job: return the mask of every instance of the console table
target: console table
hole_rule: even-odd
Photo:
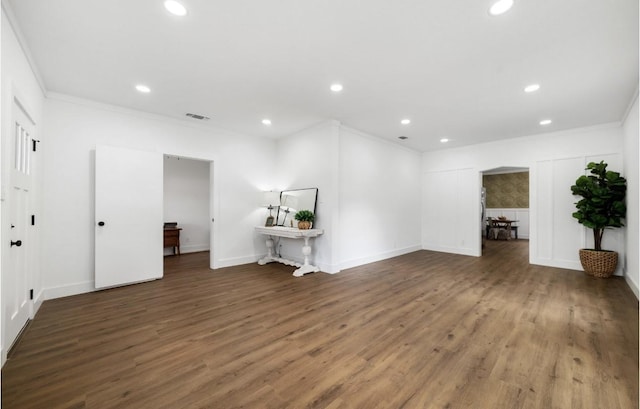
[[[311,229],[303,230],[295,228],[277,226],[269,227],[263,227],[259,226],[255,228],[256,232],[268,236],[266,243],[268,254],[257,262],[260,266],[272,262],[277,262],[298,267],[294,272],[292,276],[300,277],[308,273],[320,271],[319,267],[313,265],[309,263],[309,256],[311,253],[311,247],[308,240],[324,233],[323,229]],[[295,239],[304,239],[304,244],[302,248],[302,252],[304,256],[304,263],[302,264],[286,259],[274,255],[273,250],[274,245],[273,236]]]

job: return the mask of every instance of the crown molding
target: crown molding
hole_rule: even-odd
[[[186,119],[176,118],[164,115],[151,113],[123,107],[65,94],[53,92],[49,92],[45,95],[48,100],[57,101],[73,104],[103,111],[105,111],[147,119],[195,129],[209,133],[214,132],[233,137],[254,139],[258,137],[239,133],[216,126],[218,125],[197,123],[192,119]]]
[[[7,0],[2,0],[1,4],[2,14],[6,16],[11,28],[14,33],[32,72],[41,90],[43,95],[47,95],[47,90],[41,75],[34,60],[25,38],[21,30],[11,6]]]

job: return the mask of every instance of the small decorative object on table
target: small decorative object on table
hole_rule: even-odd
[[[272,210],[278,207],[280,202],[280,196],[278,192],[269,191],[264,193],[264,206],[269,209],[269,215],[265,222],[265,227],[272,227],[275,223],[275,219],[272,213]]]
[[[301,210],[296,213],[294,217],[298,222],[298,228],[302,230],[310,229],[315,218],[314,213],[309,210]]]

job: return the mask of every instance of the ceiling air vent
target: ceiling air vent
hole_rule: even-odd
[[[207,120],[211,119],[209,117],[197,114],[190,113],[186,113],[186,116],[196,119],[201,120]]]

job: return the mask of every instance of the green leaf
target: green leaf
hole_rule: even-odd
[[[598,231],[608,227],[623,227],[622,221],[626,214],[626,207],[625,200],[627,187],[625,178],[621,176],[619,172],[607,171],[607,165],[604,161],[588,163],[585,170],[589,171],[588,175],[580,175],[576,180],[575,184],[570,187],[573,194],[582,198],[575,203],[576,210],[571,216],[584,226]]]

